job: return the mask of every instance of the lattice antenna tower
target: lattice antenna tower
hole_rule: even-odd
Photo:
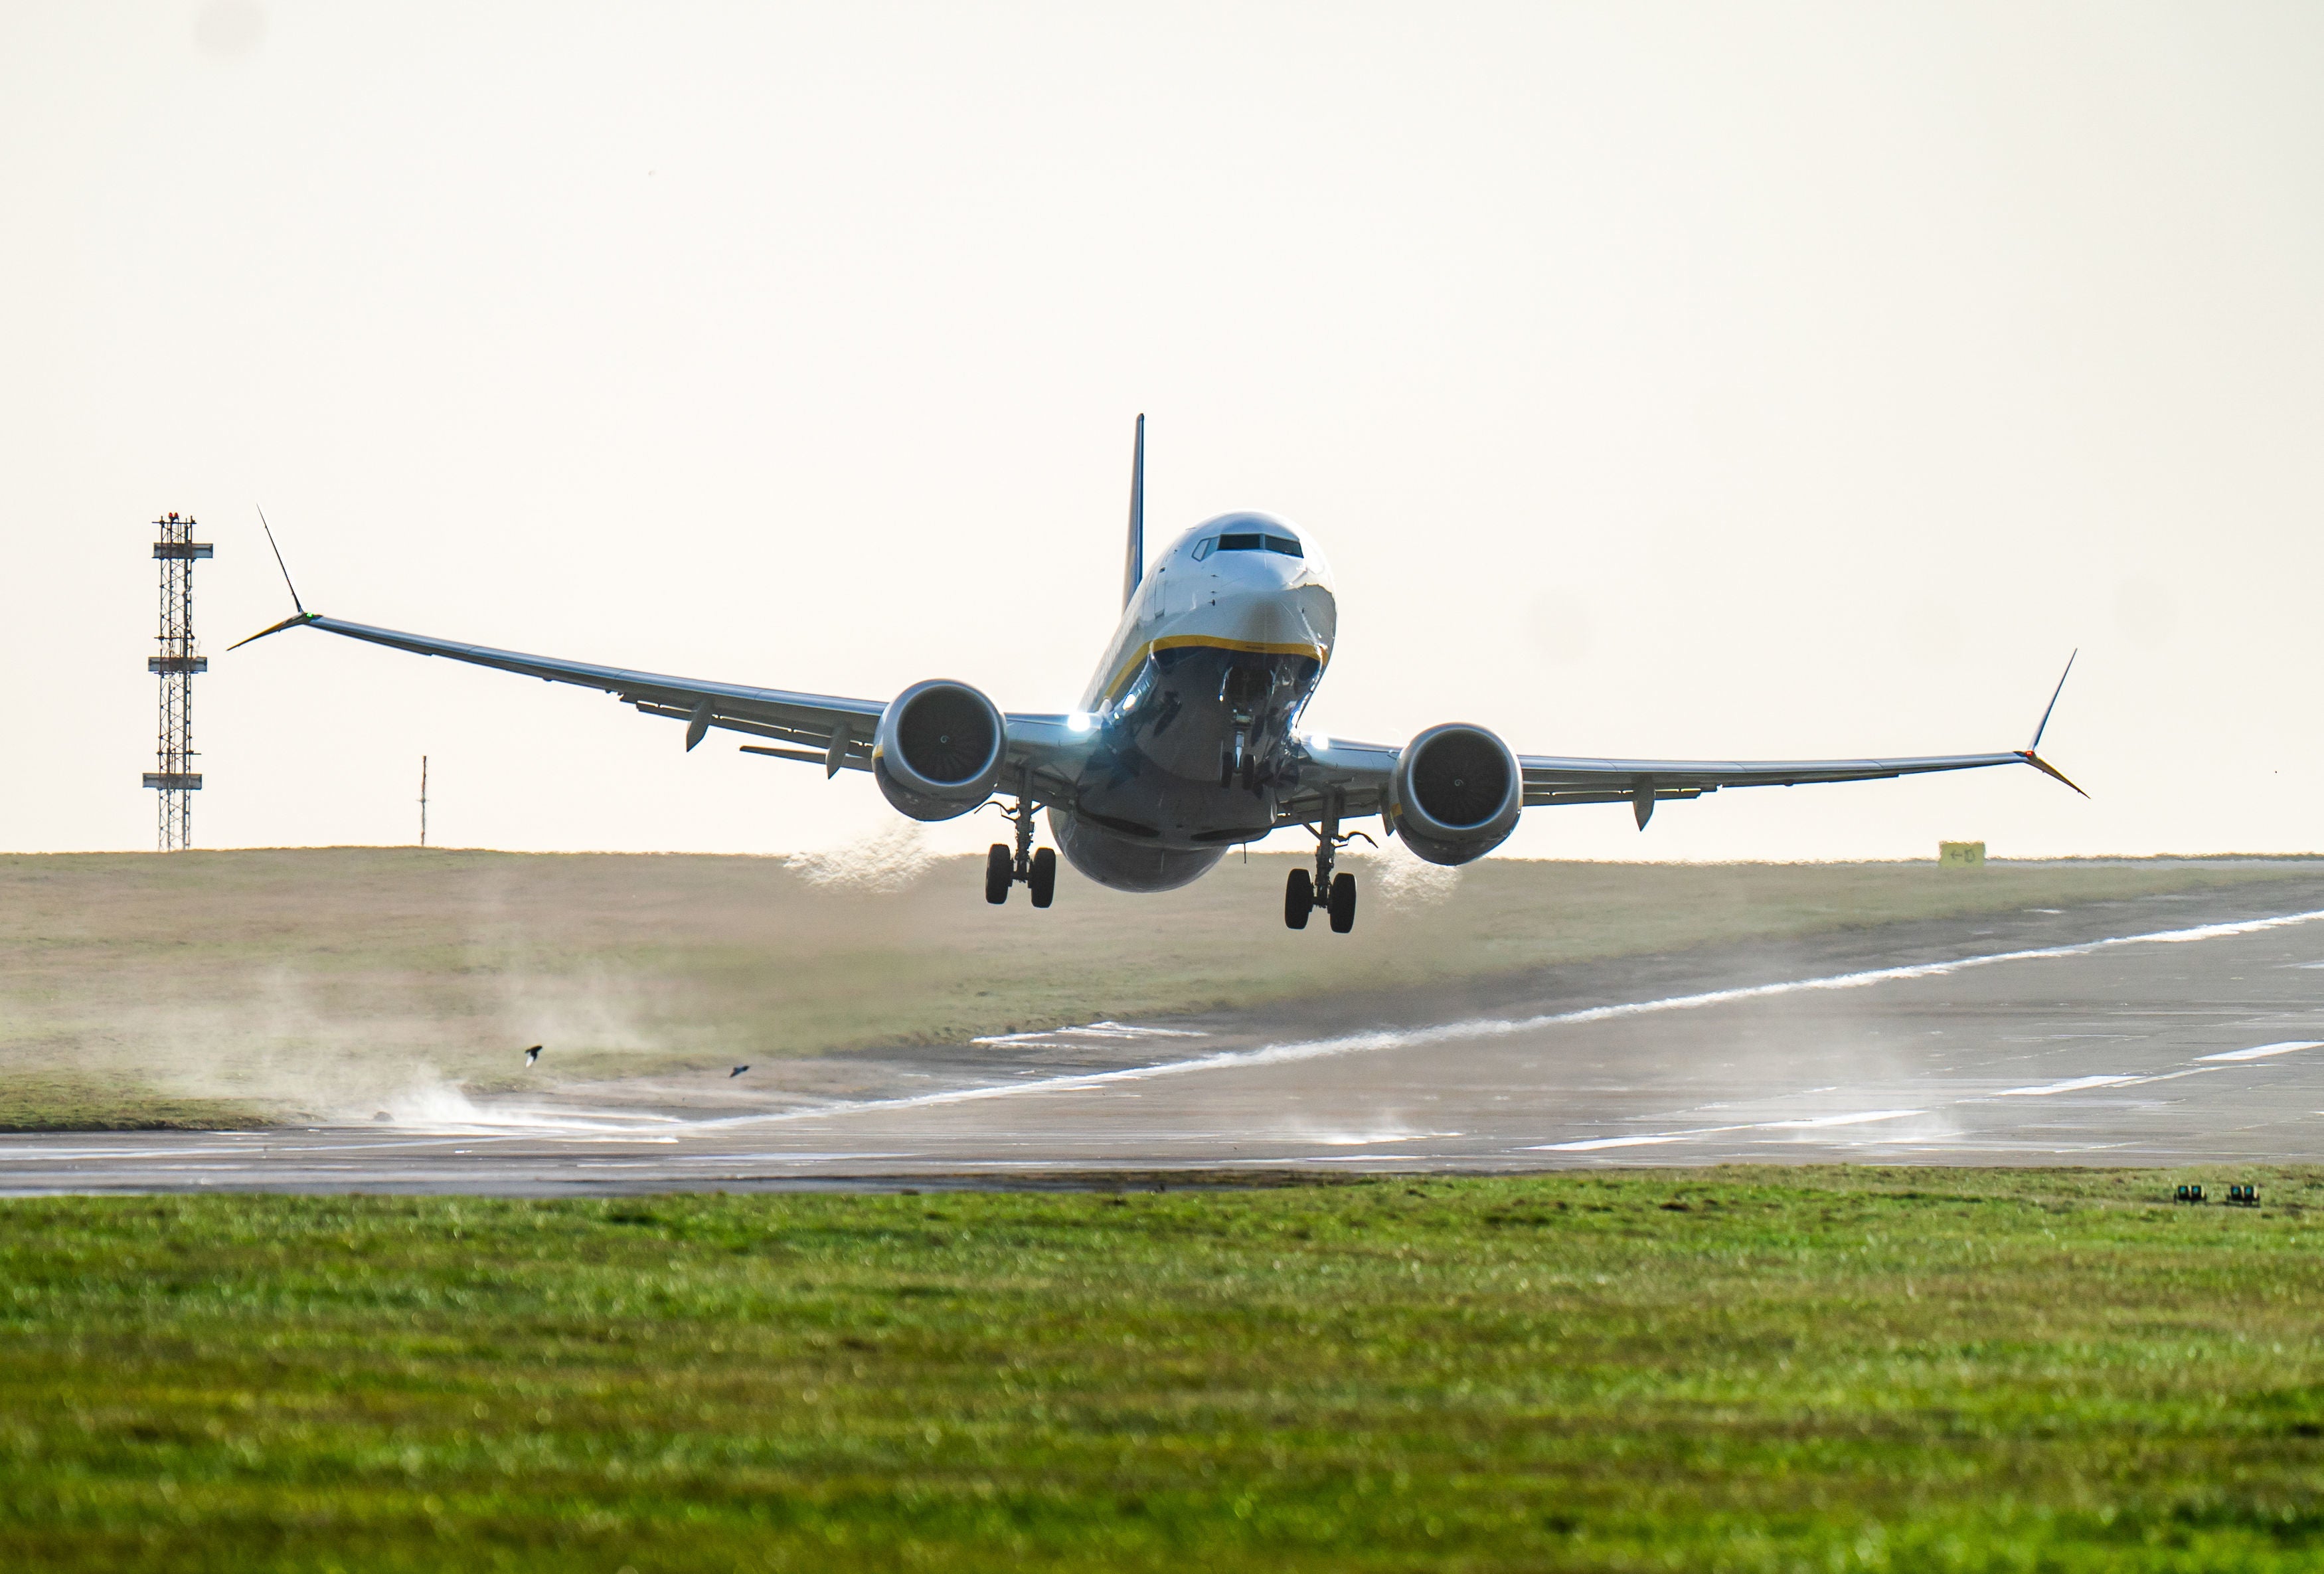
[[[195,560],[212,558],[213,546],[192,540],[196,520],[172,513],[155,522],[159,537],[152,551],[160,567],[158,654],[149,659],[148,671],[160,676],[157,770],[144,773],[143,786],[159,791],[158,848],[165,852],[187,847],[191,844],[190,794],[203,786],[202,775],[191,768],[197,756],[192,743],[191,700],[193,677],[207,671],[207,659],[197,653],[192,617],[192,569]]]

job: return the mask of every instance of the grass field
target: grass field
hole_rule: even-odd
[[[1286,931],[1278,920],[1286,856],[1231,860],[1196,886],[1155,897],[1125,896],[1070,877],[1051,911],[986,906],[971,861],[942,860],[893,892],[819,886],[778,858],[346,849],[0,856],[0,1127],[243,1124],[277,1116],[368,1115],[385,1091],[429,1077],[486,1091],[511,1082],[521,1045],[549,1042],[558,1077],[576,1079],[696,1069],[863,1047],[955,1042],[981,1033],[1313,996],[1900,920],[2044,906],[2316,872],[2314,861],[2231,865],[2188,860],[1941,870],[1932,864],[1655,866],[1487,861],[1461,873],[1458,887],[1388,899],[1388,866],[1370,865],[1366,909],[1354,935]]]
[[[2264,1172],[2264,1209],[2173,1207],[2157,1173],[1732,1170],[1126,1194],[804,1196],[559,1203],[268,1198],[63,1199],[0,1203],[0,1566],[14,1569],[2301,1569],[2324,1561],[2324,1174]]]

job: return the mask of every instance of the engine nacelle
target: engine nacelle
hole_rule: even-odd
[[[876,729],[872,768],[881,792],[898,810],[920,821],[943,820],[972,811],[990,797],[1001,775],[1006,749],[1006,720],[989,699],[974,687],[951,681],[931,680],[913,685],[896,697],[883,711]]]
[[[1516,757],[1495,733],[1467,724],[1445,724],[1424,730],[1403,750],[1391,777],[1390,804],[1396,831],[1416,856],[1431,863],[1455,866],[1482,856],[1503,842],[1516,827],[1523,803],[1522,773]]]

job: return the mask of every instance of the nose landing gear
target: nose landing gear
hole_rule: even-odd
[[[1360,835],[1369,844],[1372,839],[1360,832],[1342,834],[1338,830],[1340,801],[1336,794],[1329,803],[1319,829],[1314,875],[1303,868],[1294,868],[1287,877],[1285,903],[1286,926],[1297,931],[1306,927],[1309,915],[1316,909],[1326,910],[1333,933],[1351,932],[1357,908],[1357,884],[1352,874],[1333,872],[1336,850]]]
[[[1243,791],[1255,793],[1276,774],[1258,748],[1252,746],[1249,729],[1239,725],[1231,745],[1222,743],[1220,750],[1219,785],[1222,790],[1234,787],[1239,780]]]
[[[995,905],[1006,903],[1012,885],[1020,881],[1028,884],[1033,906],[1045,909],[1053,904],[1058,860],[1053,848],[1032,849],[1035,811],[1028,794],[1021,790],[1014,810],[1001,810],[1015,829],[1015,849],[1005,844],[992,844],[989,850],[985,878],[986,901]]]

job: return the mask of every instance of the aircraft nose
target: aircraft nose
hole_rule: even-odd
[[[1263,592],[1281,589],[1296,581],[1304,565],[1298,559],[1268,551],[1240,551],[1215,553],[1212,560],[1215,571],[1227,584],[1239,589]]]
[[[1223,585],[1213,605],[1230,616],[1232,637],[1250,644],[1266,646],[1314,645],[1319,642],[1310,616],[1311,608],[1302,605],[1302,597],[1286,594],[1286,578],[1270,574],[1263,583],[1244,582]]]

